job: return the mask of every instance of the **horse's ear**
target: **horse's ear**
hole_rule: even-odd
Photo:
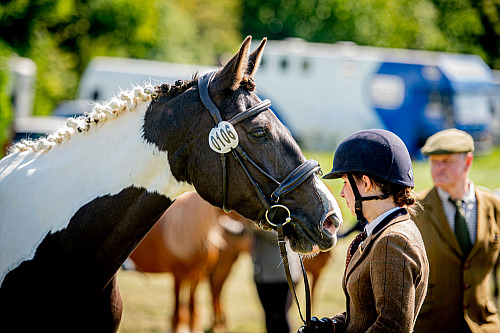
[[[247,73],[250,78],[254,79],[255,73],[256,73],[261,61],[263,51],[267,41],[267,38],[264,38],[261,42],[260,44],[255,51],[250,54],[248,61]]]
[[[226,88],[232,91],[236,91],[239,87],[242,80],[244,76],[247,71],[248,61],[248,57],[251,39],[251,36],[247,36],[241,45],[239,50],[228,62],[216,77],[214,80],[214,84],[216,85],[218,89],[224,89]]]

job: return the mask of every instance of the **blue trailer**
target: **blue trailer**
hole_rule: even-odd
[[[419,149],[429,136],[440,130],[453,127],[467,131],[474,137],[480,150],[490,145],[492,137],[491,127],[492,117],[491,109],[492,71],[480,57],[473,55],[367,47],[350,43],[330,44],[309,43],[299,40],[269,41],[264,53],[263,62],[256,78],[257,87],[262,94],[269,98],[278,106],[285,121],[305,149],[334,150],[341,139],[358,130],[369,128],[384,128],[399,135],[407,146],[412,156],[419,157]]]
[[[491,143],[492,139],[491,122],[491,102],[489,97],[492,90],[492,78],[491,71],[480,58],[472,56],[442,54],[432,67],[422,64],[399,63],[390,61],[382,62],[373,79],[383,76],[386,80],[390,77],[399,79],[404,86],[404,97],[395,105],[387,105],[383,103],[377,103],[377,99],[372,97],[373,107],[381,119],[386,128],[399,135],[406,144],[413,155],[418,156],[418,150],[429,136],[441,130],[454,127],[470,133],[474,138],[479,151],[486,149]]]

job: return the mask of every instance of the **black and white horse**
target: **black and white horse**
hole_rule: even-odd
[[[246,152],[248,159],[237,160],[227,153],[227,177],[222,177],[221,154],[213,151],[208,139],[215,122],[201,100],[197,80],[171,85],[136,87],[131,91],[124,91],[104,105],[97,104],[91,113],[81,117],[68,119],[66,127],[38,141],[26,140],[12,147],[10,154],[0,161],[0,316],[2,324],[20,331],[36,330],[101,332],[117,330],[121,316],[122,305],[116,281],[116,272],[131,252],[177,196],[184,192],[194,190],[212,204],[220,207],[224,205],[259,223],[265,221],[262,212],[263,200],[256,194],[255,183],[267,198],[276,188],[276,182],[269,181],[269,176],[281,182],[292,172],[292,190],[278,200],[290,211],[291,221],[283,228],[294,250],[306,253],[315,250],[327,250],[335,244],[337,228],[341,222],[340,210],[334,198],[314,172],[302,178],[292,171],[305,163],[305,157],[290,134],[269,109],[239,119],[233,129],[239,140],[239,147]],[[249,52],[251,38],[247,37],[236,54],[213,78],[206,90],[224,119],[231,119],[263,103],[254,92],[255,85],[253,81],[265,44],[265,39],[253,53]],[[250,159],[260,166],[261,171],[248,163]],[[224,194],[222,188],[223,178],[228,178]]]

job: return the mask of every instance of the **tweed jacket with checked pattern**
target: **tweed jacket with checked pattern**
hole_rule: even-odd
[[[476,186],[475,191],[477,202],[477,237],[472,249],[467,258],[463,258],[458,242],[447,220],[439,197],[436,188],[420,193],[422,209],[417,209],[416,222],[424,240],[430,265],[430,272],[428,292],[415,326],[415,332],[461,332],[465,321],[472,333],[483,332],[487,333],[500,332],[500,318],[494,303],[490,297],[490,273],[496,261],[500,251],[500,200],[489,191]]]
[[[426,293],[429,273],[429,266],[422,238],[414,222],[410,218],[406,210],[405,213],[387,222],[383,228],[371,234],[360,246],[352,258],[344,274],[343,285],[347,307],[346,312],[333,317],[339,323],[335,325],[335,332],[411,332]]]

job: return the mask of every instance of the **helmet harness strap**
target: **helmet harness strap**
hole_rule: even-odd
[[[386,199],[390,196],[386,194],[385,194],[374,196],[372,196],[362,197],[357,187],[357,185],[352,174],[348,172],[347,177],[350,183],[355,199],[355,211],[356,217],[360,222],[364,224],[368,222],[364,216],[362,209],[362,201],[379,200]]]

